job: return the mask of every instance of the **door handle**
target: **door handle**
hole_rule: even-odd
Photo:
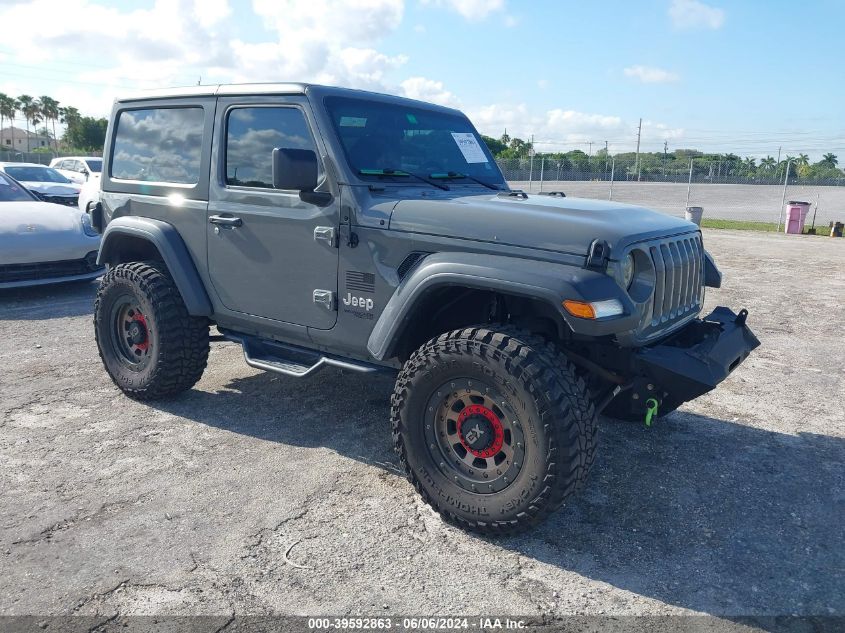
[[[208,218],[210,223],[217,225],[232,227],[238,227],[242,226],[243,222],[241,218],[237,217],[221,216],[217,215],[213,215]]]

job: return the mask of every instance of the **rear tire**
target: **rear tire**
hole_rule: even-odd
[[[128,396],[140,400],[167,397],[189,389],[200,379],[206,366],[209,350],[209,324],[207,318],[190,316],[178,290],[162,262],[133,262],[113,266],[102,278],[95,302],[94,319],[95,335],[101,359],[112,380]]]
[[[398,376],[392,400],[391,419],[395,448],[411,482],[425,500],[448,521],[469,530],[487,534],[513,534],[536,526],[584,483],[594,459],[596,443],[596,415],[582,379],[555,346],[527,332],[508,327],[497,328],[475,327],[445,333],[416,350]]]

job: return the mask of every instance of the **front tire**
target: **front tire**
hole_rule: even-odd
[[[94,315],[95,335],[101,359],[112,380],[128,396],[140,400],[167,397],[189,389],[199,380],[206,366],[209,352],[209,326],[206,318],[190,316],[178,290],[162,262],[133,262],[113,266],[102,278],[96,297]]]
[[[448,521],[468,530],[489,534],[510,534],[533,528],[583,484],[594,459],[596,440],[596,414],[583,383],[572,366],[554,345],[519,329],[475,327],[445,333],[414,352],[398,376],[392,400],[391,417],[395,448],[408,475],[422,497]]]

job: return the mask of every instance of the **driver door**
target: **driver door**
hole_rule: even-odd
[[[274,148],[310,149],[322,157],[321,143],[315,133],[307,100],[298,96],[267,96],[246,98],[222,98],[218,101],[214,158],[219,174],[210,184],[207,224],[207,250],[209,274],[218,300],[229,310],[253,316],[321,329],[331,329],[337,320],[336,306],[338,251],[335,245],[339,222],[339,202],[337,198],[324,207],[300,200],[299,192],[278,190],[272,187],[272,153]],[[326,177],[321,165],[319,182]]]

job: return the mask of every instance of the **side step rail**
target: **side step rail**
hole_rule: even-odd
[[[325,367],[331,366],[363,373],[372,373],[384,370],[385,368],[369,363],[336,357],[293,345],[251,337],[237,335],[227,332],[223,335],[226,339],[241,343],[243,349],[245,361],[249,366],[297,378],[303,378],[313,375]]]

